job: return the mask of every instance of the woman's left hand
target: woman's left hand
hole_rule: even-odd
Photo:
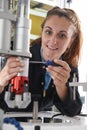
[[[47,67],[47,71],[50,73],[56,87],[56,90],[61,100],[64,100],[66,98],[67,94],[67,88],[66,84],[70,76],[70,72],[71,70],[68,64],[64,61],[55,59],[54,61],[55,63],[61,65],[59,66],[51,66],[51,65]]]

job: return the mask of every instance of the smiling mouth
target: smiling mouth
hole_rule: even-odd
[[[57,48],[49,47],[47,44],[47,48],[51,50],[51,51],[55,51],[59,49]]]

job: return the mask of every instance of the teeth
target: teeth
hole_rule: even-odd
[[[48,46],[49,49],[53,50],[57,50],[59,48],[52,48]]]

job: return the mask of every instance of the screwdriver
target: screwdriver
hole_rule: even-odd
[[[53,61],[49,60],[45,61],[47,62],[39,61],[29,61],[29,63],[36,64],[45,64],[47,66],[51,65],[54,66],[61,66],[62,68],[62,66],[58,64]]]

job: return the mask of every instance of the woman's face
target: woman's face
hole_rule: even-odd
[[[66,18],[62,17],[55,16],[51,16],[45,23],[42,33],[42,53],[45,61],[46,60],[54,60],[54,58],[60,58],[63,53],[65,52],[67,48],[69,48],[72,42],[73,38],[72,37],[74,28],[73,30],[73,26],[72,23],[67,20]]]

